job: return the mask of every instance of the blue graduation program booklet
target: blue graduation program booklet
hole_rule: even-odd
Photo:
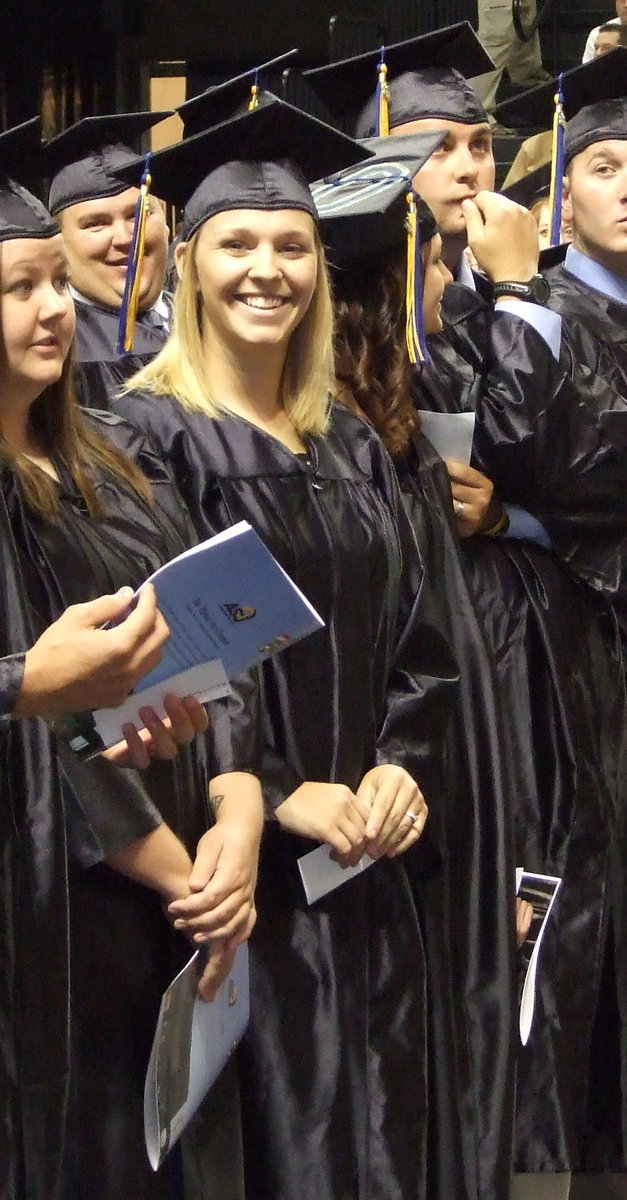
[[[323,621],[247,522],[243,521],[196,546],[166,564],[149,578],[156,590],[158,606],[167,621],[171,635],[158,666],[145,676],[121,707],[74,715],[60,730],[78,755],[86,758],[122,740],[124,723],[143,725],[138,709],[148,704],[164,717],[163,699],[167,695],[195,695],[202,703],[229,694],[229,680],[322,626]]]
[[[249,1019],[249,980],[248,947],[244,944],[239,947],[231,973],[221,986],[214,1000],[208,1003],[200,999],[196,990],[200,965],[197,951],[163,995],[144,1086],[144,1128],[147,1153],[153,1171],[158,1168],[189,1122],[243,1035]]]

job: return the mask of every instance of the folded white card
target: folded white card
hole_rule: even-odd
[[[330,857],[331,847],[325,844],[298,859],[298,865],[308,903],[311,904],[373,865],[375,860],[364,854],[356,865],[344,867]]]

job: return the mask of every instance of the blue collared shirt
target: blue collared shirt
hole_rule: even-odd
[[[565,258],[564,265],[567,270],[583,283],[624,305],[627,305],[627,279],[606,268],[582,252],[569,245]]]
[[[508,529],[502,536],[510,539],[531,541],[548,550],[552,549],[552,544],[548,532],[540,521],[530,513],[516,505],[504,503],[503,508],[507,514],[509,521]]]

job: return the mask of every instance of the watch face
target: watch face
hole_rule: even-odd
[[[547,279],[543,276],[539,274],[533,277],[529,282],[529,289],[533,298],[537,303],[546,304],[550,297],[550,285]]]

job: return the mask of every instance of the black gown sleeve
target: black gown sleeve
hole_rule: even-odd
[[[627,503],[627,392],[611,365],[584,351],[590,340],[585,327],[562,321],[562,357],[558,364],[537,331],[513,314],[494,312],[488,325],[478,300],[469,308],[456,293],[448,303],[447,337],[433,339],[433,364],[421,373],[417,404],[445,411],[476,411],[472,464],[492,480],[500,500],[521,506],[540,520],[548,532],[554,551],[573,573],[627,612]]]
[[[22,686],[25,661],[25,653],[19,653],[0,658],[0,736],[8,732],[11,720],[11,715]]]
[[[147,835],[163,823],[163,818],[148,794],[137,772],[120,768],[100,756],[85,763],[79,761],[69,748],[59,743],[58,752],[67,826],[68,848],[74,859],[83,867],[90,867],[105,860],[111,855]]]
[[[623,452],[627,443],[627,398],[606,371],[578,367],[569,345],[573,335],[565,321],[562,326],[563,357],[558,363],[539,333],[526,321],[506,311],[490,310],[478,299],[466,301],[466,289],[454,284],[445,294],[447,326],[445,335],[433,339],[433,361],[416,380],[416,403],[444,411],[475,411],[477,418],[473,448],[473,463],[493,479],[504,499],[550,513],[581,496],[581,508],[595,496],[599,504],[625,487],[627,468]]]
[[[507,350],[497,316],[495,320],[495,357],[490,366],[488,384],[478,401],[472,463],[491,478],[501,500],[523,506],[544,524],[555,552],[578,577],[627,612],[627,398],[620,395],[604,374],[580,370],[573,362],[572,377],[556,372],[542,357],[514,363],[504,376],[499,362]],[[535,388],[526,387],[526,376],[534,376]]]
[[[148,833],[163,822],[135,772],[123,771],[100,757],[87,764],[81,764],[68,748],[59,743],[58,748],[69,848],[74,857],[84,866],[90,866]],[[25,655],[17,654],[0,659],[0,737],[9,732],[12,711],[22,683]]]

